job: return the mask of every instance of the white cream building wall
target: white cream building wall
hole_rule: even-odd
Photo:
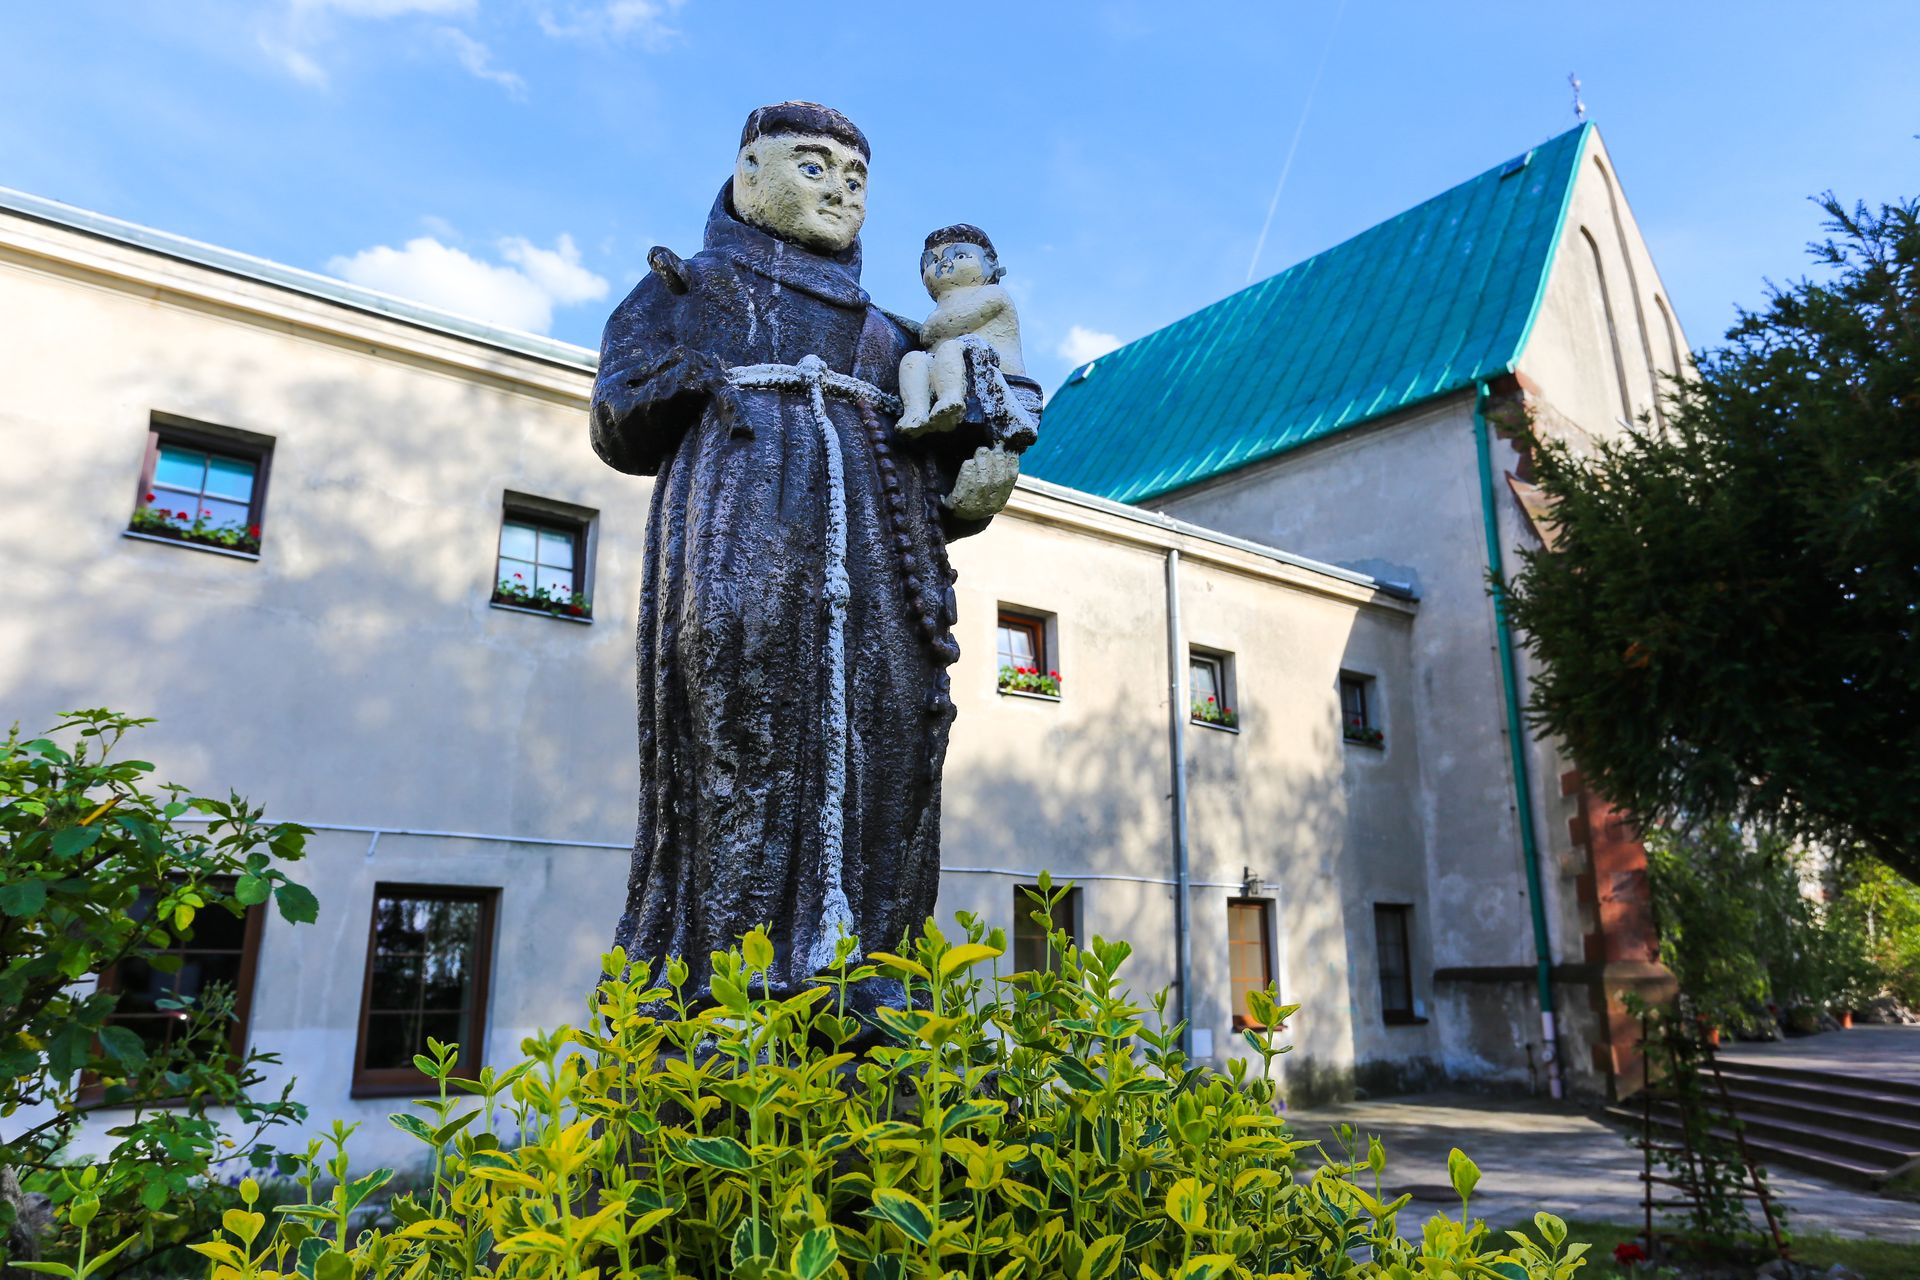
[[[364,1119],[368,1159],[407,1150],[382,1120],[393,1100],[350,1096],[375,884],[475,885],[499,889],[485,1057],[510,1062],[528,1031],[578,1020],[624,894],[636,783],[633,647],[648,485],[605,469],[586,444],[591,352],[479,327],[16,195],[0,202],[0,456],[9,606],[0,613],[0,716],[37,731],[67,707],[103,705],[159,718],[137,746],[163,777],[218,795],[233,787],[278,817],[320,824],[301,873],[323,904],[317,925],[266,923],[252,1002],[251,1044],[280,1056],[316,1123]],[[1231,1029],[1226,906],[1250,871],[1273,904],[1272,967],[1287,1000],[1303,1002],[1283,1064],[1295,1093],[1345,1088],[1368,1063],[1417,1071],[1438,1055],[1441,1027],[1382,1028],[1369,903],[1428,900],[1413,602],[1362,578],[1041,484],[1024,484],[988,533],[955,545],[964,657],[953,671],[959,714],[947,766],[941,915],[966,908],[1011,931],[1015,888],[1045,868],[1083,884],[1079,930],[1134,941],[1133,986],[1143,995],[1175,978],[1166,557],[1180,551],[1180,609],[1188,641],[1234,654],[1240,731],[1187,726],[1194,1013],[1200,1050],[1245,1054]],[[154,413],[274,439],[261,557],[252,561],[124,536]],[[489,606],[504,494],[511,491],[594,509],[593,623],[581,625]],[[1000,604],[1050,613],[1066,690],[1058,703],[998,695],[993,624]],[[1389,741],[1383,753],[1342,745],[1335,684],[1343,668],[1377,675]]]

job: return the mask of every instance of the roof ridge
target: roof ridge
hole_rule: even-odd
[[[1431,204],[1445,199],[1464,187],[1480,181],[1496,170],[1505,170],[1521,157],[1529,157],[1544,148],[1576,134],[1582,135],[1580,151],[1584,154],[1585,134],[1597,128],[1594,121],[1584,121],[1571,129],[1550,136],[1538,144],[1484,169],[1421,201],[1351,234],[1339,241],[1199,307],[1116,349],[1074,368],[1069,376],[1090,365],[1109,358],[1117,352],[1173,327],[1237,297],[1241,297],[1274,283],[1401,219],[1409,217]]]
[[[1583,122],[1250,285],[1246,285],[1077,369],[1049,402],[1048,429],[1027,457],[1032,471],[1052,480],[1133,503],[1205,480],[1511,369],[1532,329],[1592,123]]]
[[[1547,287],[1564,234],[1578,172],[1583,166],[1592,138],[1597,131],[1597,123],[1584,119],[1575,131],[1579,136],[1575,144],[1571,168],[1575,177],[1566,184],[1555,220],[1554,233],[1548,245],[1546,259],[1542,266],[1524,326],[1503,372],[1513,373],[1534,329],[1544,302]]]

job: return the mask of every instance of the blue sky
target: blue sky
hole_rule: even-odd
[[[1106,342],[1133,339],[1243,286],[1295,130],[1300,138],[1255,269],[1266,276],[1574,124],[1566,75],[1575,70],[1692,343],[1702,346],[1762,295],[1762,280],[1800,275],[1818,216],[1805,197],[1825,189],[1878,201],[1920,189],[1920,4],[1895,0],[1850,5],[1844,27],[1793,3],[1277,3],[763,4],[732,0],[137,0],[20,1],[0,9],[0,184],[589,345],[657,242],[691,253],[748,109],[792,96],[836,104],[865,128],[875,148],[865,283],[881,305],[916,316],[928,308],[915,271],[923,233],[958,219],[984,225],[999,245],[1022,310],[1029,365],[1049,388]]]

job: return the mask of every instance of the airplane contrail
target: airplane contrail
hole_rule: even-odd
[[[1246,272],[1246,283],[1251,283],[1296,152],[1336,35],[1346,0],[1340,0],[1311,85],[1287,153],[1264,221]]]

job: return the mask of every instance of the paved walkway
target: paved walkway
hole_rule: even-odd
[[[1857,1026],[1849,1030],[1761,1043],[1734,1042],[1724,1045],[1718,1055],[1723,1062],[1749,1062],[1777,1067],[1839,1072],[1869,1081],[1896,1081],[1920,1086],[1920,1026]]]
[[[1516,1100],[1469,1095],[1433,1094],[1295,1110],[1291,1116],[1295,1137],[1328,1140],[1334,1125],[1344,1122],[1380,1137],[1389,1156],[1384,1183],[1390,1194],[1414,1193],[1407,1210],[1422,1220],[1436,1212],[1459,1213],[1459,1204],[1447,1181],[1447,1152],[1456,1145],[1477,1163],[1483,1176],[1470,1211],[1497,1226],[1524,1225],[1541,1208],[1567,1218],[1634,1224],[1640,1217],[1642,1155],[1617,1131],[1582,1110],[1524,1098]],[[1782,1168],[1769,1170],[1771,1186],[1789,1206],[1791,1227],[1799,1231],[1920,1242],[1920,1204],[1885,1198]],[[1787,1049],[1819,1039],[1859,1036],[1860,1029],[1776,1046]],[[1848,1053],[1848,1070],[1858,1070],[1859,1059]],[[1416,1222],[1402,1217],[1403,1232]]]

